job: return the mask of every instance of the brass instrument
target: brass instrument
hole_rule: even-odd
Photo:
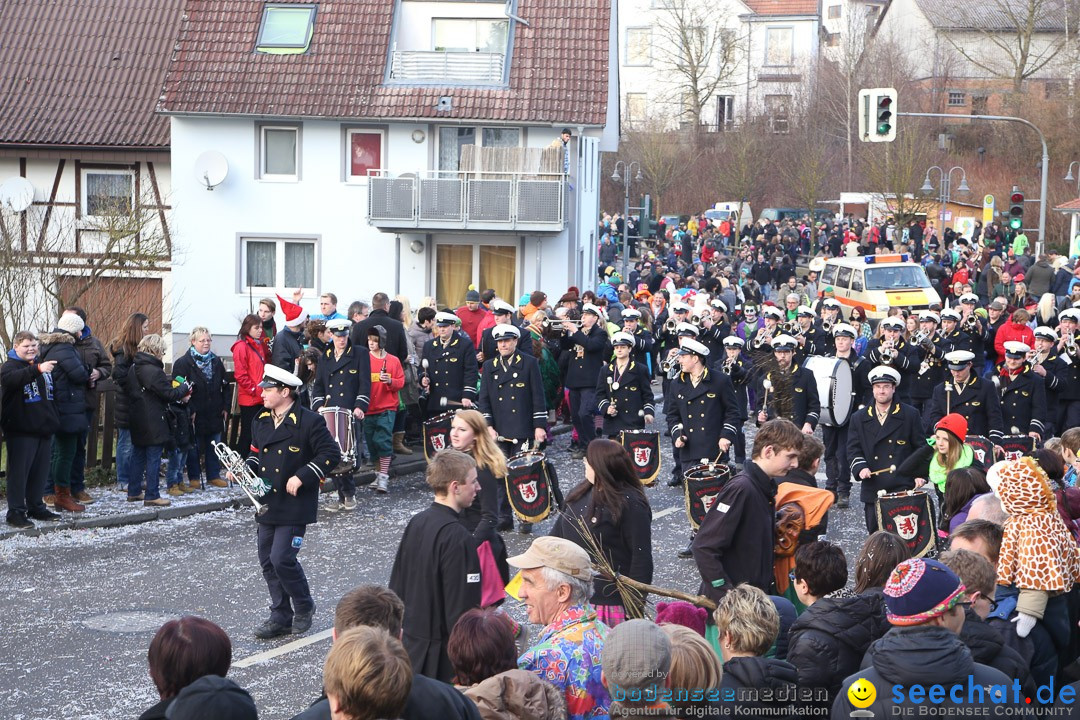
[[[831,334],[835,323],[831,321],[825,320],[822,323],[822,328],[825,333]]]
[[[1074,334],[1069,334],[1063,348],[1063,352],[1074,357],[1078,356],[1078,350]]]
[[[979,332],[979,319],[973,312],[965,317],[962,323],[961,328],[964,332],[971,333]]]
[[[665,360],[660,363],[660,369],[665,373],[670,373],[676,366],[676,356],[673,356]]]
[[[765,329],[761,328],[755,333],[753,341],[751,343],[752,347],[759,350],[766,345],[771,345],[771,337]]]
[[[687,321],[688,322],[693,325],[696,325],[700,327],[702,320],[702,316],[698,314],[692,314]]]
[[[269,493],[272,489],[269,483],[263,479],[256,476],[240,455],[225,444],[220,442],[212,443],[214,451],[222,465],[251,500],[256,510],[256,516],[262,515],[269,509],[267,505],[259,503],[258,499]]]
[[[664,331],[669,334],[675,334],[678,322],[675,318],[669,318],[664,325]]]
[[[895,360],[898,355],[898,351],[895,347],[892,341],[888,341],[882,343],[880,353],[883,364],[890,364]]]
[[[734,358],[726,358],[722,366],[722,372],[725,374],[730,375],[733,369],[736,359]]]
[[[581,328],[583,321],[580,319],[575,319],[545,318],[540,325],[544,328],[555,327],[561,327],[563,323],[568,322]]]

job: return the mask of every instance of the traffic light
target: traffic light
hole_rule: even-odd
[[[657,227],[658,223],[653,219],[654,206],[650,194],[643,195],[641,220],[639,223],[639,236],[643,238],[655,238],[657,233]]]
[[[1010,197],[1009,220],[1009,225],[1010,229],[1019,231],[1023,229],[1024,198],[1024,194],[1017,186],[1013,186]]]
[[[895,88],[872,88],[859,91],[860,108],[859,117],[859,133],[861,141],[870,142],[889,142],[894,140],[896,136],[896,125],[895,121],[897,110],[896,104],[897,94]]]

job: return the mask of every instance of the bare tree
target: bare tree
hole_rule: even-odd
[[[623,155],[627,162],[639,162],[644,180],[645,191],[651,193],[658,213],[664,208],[664,196],[683,175],[693,156],[693,148],[677,133],[666,132],[663,128],[663,121],[655,117],[643,123],[643,129],[629,131],[623,140]]]
[[[863,155],[864,171],[872,197],[877,205],[886,207],[894,216],[899,226],[906,225],[918,215],[930,212],[936,205],[936,200],[919,192],[928,169],[934,164],[935,158],[926,139],[930,131],[928,124],[911,121],[900,126],[895,142],[865,145]]]

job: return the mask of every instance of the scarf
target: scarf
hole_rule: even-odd
[[[947,468],[940,464],[939,453],[935,450],[932,457],[929,468],[929,478],[934,484],[940,492],[944,493],[947,476],[951,469]],[[960,456],[954,469],[968,467],[972,464],[974,455],[972,448],[965,443],[962,447]],[[932,446],[934,439],[930,437],[929,442]]]
[[[189,352],[199,370],[204,376],[208,382],[212,382],[213,378],[213,367],[212,363],[216,356],[212,351],[208,351],[205,355],[198,353],[192,345]]]

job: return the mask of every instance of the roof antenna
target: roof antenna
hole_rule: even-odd
[[[528,22],[515,14],[517,0],[506,0],[504,13],[508,18],[524,25],[527,27],[531,27]]]

